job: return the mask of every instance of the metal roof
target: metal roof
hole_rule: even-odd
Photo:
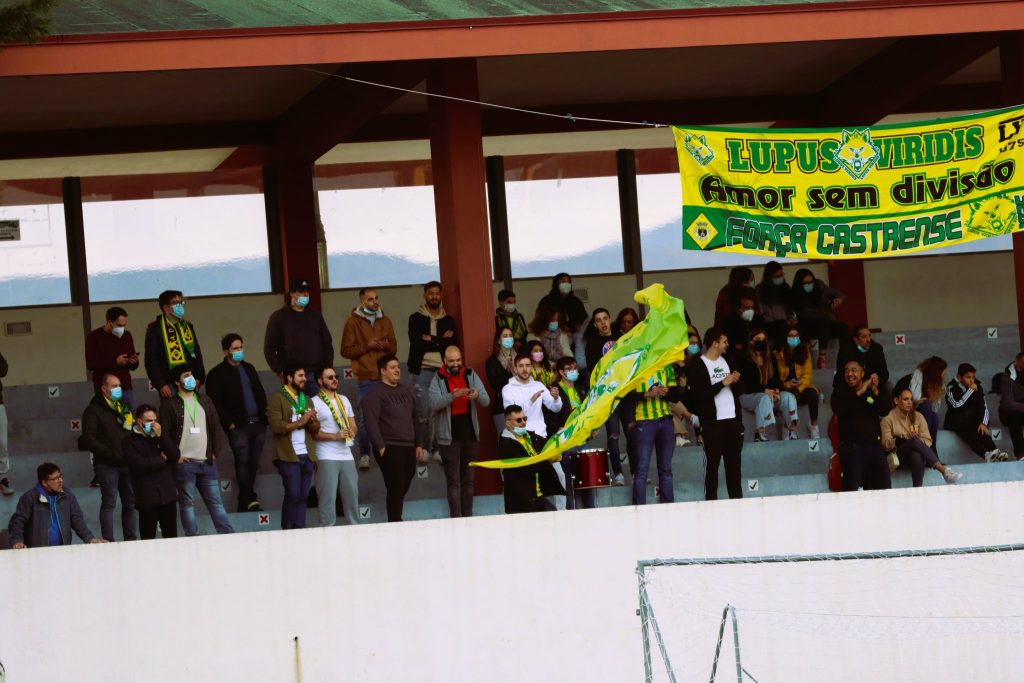
[[[176,31],[248,29],[346,24],[486,19],[509,17],[540,17],[560,15],[805,4],[821,4],[827,0],[335,0],[162,0],[148,2],[133,0],[63,0],[54,13],[53,35],[76,35]]]

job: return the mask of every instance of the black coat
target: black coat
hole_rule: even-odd
[[[585,322],[588,316],[586,309],[582,301],[571,292],[563,298],[558,289],[553,289],[539,301],[538,308],[546,306],[560,310],[562,322],[572,330]]]
[[[302,311],[296,311],[287,303],[281,308],[271,314],[266,327],[264,343],[264,355],[270,369],[276,373],[280,373],[290,366],[298,366],[308,370],[312,369],[317,374],[325,367],[333,366],[334,356],[332,337],[321,312],[308,308]]]
[[[81,426],[82,432],[78,441],[79,449],[92,452],[95,463],[119,467],[123,467],[125,463],[121,445],[130,432],[124,428],[118,420],[118,412],[110,407],[101,393],[97,393],[83,413]]]
[[[206,393],[214,402],[223,429],[227,432],[232,424],[239,428],[247,425],[249,416],[245,408],[242,392],[242,383],[236,366],[231,365],[226,359],[211,370],[207,378]],[[250,380],[258,409],[257,416],[261,424],[267,425],[266,412],[267,398],[258,374],[254,367],[250,363],[243,361],[238,367],[242,367]]]
[[[566,494],[551,463],[546,460],[526,467],[510,468],[503,470],[504,480],[504,496],[506,513],[517,513],[541,511],[553,509],[550,503],[542,497]],[[497,453],[499,458],[504,459],[526,457],[528,453],[516,439],[502,436],[499,440]],[[546,439],[532,432],[528,432],[532,446],[539,453],[546,443]],[[542,496],[537,495],[537,486],[540,486]]]
[[[136,508],[151,508],[179,500],[173,462],[161,455],[160,440],[134,432],[124,440],[123,449],[133,488]]]
[[[687,395],[690,400],[689,409],[699,417],[702,426],[718,420],[715,399],[716,395],[725,387],[721,381],[713,384],[707,367],[700,357],[696,357],[686,364],[685,371],[687,382]],[[735,405],[735,414],[737,419],[741,419],[742,414],[738,397],[745,392],[743,382],[742,378],[728,387],[732,392]],[[730,371],[739,371],[733,363],[729,363]]]
[[[163,338],[161,315],[147,326],[145,338],[145,367],[147,375],[157,392],[164,386],[174,387],[174,380],[171,376],[169,364]],[[202,353],[195,330],[190,322],[184,321],[192,330],[194,340],[195,356],[187,359],[186,363],[199,383],[206,384],[206,373]]]
[[[497,415],[503,413],[504,407],[501,394],[502,390],[511,378],[512,374],[499,362],[496,356],[492,354],[485,362],[485,372],[492,391],[491,400],[491,411],[492,415]]]
[[[422,340],[423,335],[430,335],[430,318],[418,311],[409,316],[408,325],[408,334],[410,345],[407,365],[410,373],[415,374],[420,374],[423,357],[428,352],[439,352],[443,360],[445,350],[450,346],[457,344],[457,337],[455,321],[449,314],[437,320],[437,334],[432,336],[429,341]],[[445,333],[450,331],[454,333],[449,337],[443,337]]]
[[[845,342],[841,345],[837,356],[836,371],[832,386],[837,387],[845,384],[844,371],[846,363],[852,360],[859,360],[865,369],[864,374],[865,378],[869,378],[871,374],[878,374],[880,387],[884,387],[889,382],[890,374],[882,345],[872,339],[871,345],[866,352],[861,352],[853,342]]]
[[[880,419],[889,412],[892,402],[885,392],[880,390],[876,397],[869,390],[859,397],[855,389],[844,383],[834,389],[831,399],[831,404],[838,423],[840,444],[869,445],[881,442]]]

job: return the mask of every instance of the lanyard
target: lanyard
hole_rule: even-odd
[[[186,412],[189,416],[191,420],[193,427],[197,426],[196,422],[197,412],[197,399],[193,393],[192,400],[192,410],[190,413],[188,409],[188,404],[183,401],[183,406]]]

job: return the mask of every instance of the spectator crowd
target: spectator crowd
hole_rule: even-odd
[[[221,336],[222,359],[209,370],[182,291],[164,291],[158,299],[159,314],[147,324],[141,360],[123,307],[109,308],[104,325],[88,334],[84,348],[95,391],[82,416],[80,449],[90,453],[101,500],[98,537],[89,530],[77,500],[54,463],[41,463],[34,483],[22,495],[8,525],[13,548],[69,544],[72,532],[87,542],[114,541],[117,503],[124,540],[169,537],[198,534],[195,499],[201,498],[218,533],[234,532],[223,498],[217,460],[232,451],[239,513],[263,510],[255,483],[267,437],[283,491],[281,529],[304,528],[308,504],[315,501],[321,525],[358,524],[359,472],[376,463],[385,485],[387,521],[400,521],[417,464],[437,463],[444,472],[450,516],[472,516],[474,495],[472,462],[484,451],[505,459],[536,455],[577,409],[590,388],[589,373],[618,340],[642,320],[637,310],[588,309],[573,292],[572,276],[560,272],[531,315],[524,315],[512,290],[498,293],[493,345],[482,376],[464,364],[456,320],[445,310],[441,282],[423,286],[423,303],[408,318],[406,371],[397,356],[396,331],[374,287],[363,288],[341,331],[340,355],[349,361],[356,384],[355,403],[340,392],[332,335],[322,315],[310,306],[310,283],[294,278],[283,306],[267,322],[262,354],[281,386],[268,396],[239,333]],[[689,321],[678,333],[686,359],[657,369],[645,384],[621,400],[604,425],[605,448],[580,447],[530,466],[502,470],[505,510],[514,513],[595,506],[595,486],[626,486],[628,470],[632,504],[645,504],[652,479],[659,502],[674,502],[673,449],[694,443],[704,450],[704,498],[716,499],[721,464],[729,497],[742,498],[743,413],[751,414],[754,442],[820,438],[821,389],[815,385],[814,370],[826,368],[829,342],[838,341],[829,430],[841,466],[843,490],[890,488],[894,468],[909,468],[914,486],[922,486],[928,468],[952,485],[963,475],[942,462],[936,449],[941,403],[946,403],[944,426],[987,463],[1010,459],[992,440],[989,412],[975,366],[962,362],[949,380],[945,361],[933,355],[893,384],[883,348],[864,324],[849,328],[836,317],[845,296],[801,268],[789,282],[781,264],[769,262],[758,282],[751,268],[735,267],[717,296],[713,324],[702,333]],[[1024,356],[1023,352],[995,378],[1000,420],[1010,435],[1016,459],[1024,458]],[[7,443],[7,417],[0,383],[0,493],[13,495]],[[135,403],[130,378],[141,362],[160,404]],[[481,448],[481,421],[490,415],[498,440]],[[0,354],[0,379],[7,374],[7,362]]]

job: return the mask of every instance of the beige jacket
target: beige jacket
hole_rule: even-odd
[[[884,452],[894,451],[896,447],[896,438],[909,439],[916,437],[928,446],[932,447],[932,440],[924,416],[916,411],[911,411],[910,416],[904,416],[899,408],[894,407],[881,421],[881,444]]]

